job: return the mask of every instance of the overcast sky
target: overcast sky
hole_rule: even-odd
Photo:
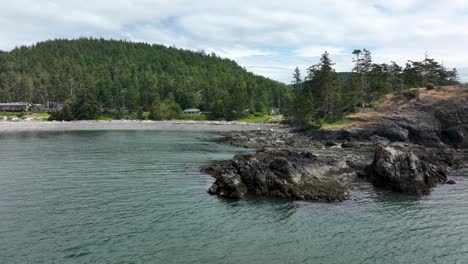
[[[468,0],[388,0],[384,1],[372,0],[249,0],[92,0],[68,1],[54,0],[0,0],[0,50],[10,50],[17,46],[55,38],[101,37],[170,45],[195,50],[203,49],[235,60],[242,66],[253,72],[289,83],[295,65],[302,70],[318,61],[318,56],[325,51],[331,53],[338,71],[351,70],[351,51],[357,48],[366,48],[372,51],[374,62],[388,62],[392,60],[404,64],[407,59],[422,60],[426,52],[449,67],[457,67],[463,80],[468,81]]]

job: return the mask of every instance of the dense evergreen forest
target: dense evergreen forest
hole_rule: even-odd
[[[57,112],[53,118],[69,120],[74,119],[95,119],[102,111],[111,113],[117,118],[122,118],[129,112],[137,112],[148,111],[152,120],[178,118],[184,108],[198,108],[207,113],[208,118],[232,120],[254,112],[269,113],[272,108],[285,110],[289,96],[290,86],[250,73],[231,60],[219,58],[215,53],[196,52],[158,45],[99,39],[83,38],[75,40],[53,40],[38,43],[32,46],[23,46],[8,52],[0,52],[0,102],[22,101],[45,105],[49,102],[65,103],[63,111]]]
[[[430,90],[439,85],[449,85],[458,84],[458,75],[456,69],[449,70],[433,59],[427,56],[422,62],[408,61],[404,67],[392,62],[388,64],[373,64],[370,50],[353,50],[354,60],[354,67],[351,73],[337,73],[333,68],[333,64],[327,51],[322,55],[319,63],[308,68],[306,76],[302,78],[299,68],[294,69],[292,85],[293,89],[292,103],[289,108],[289,117],[293,123],[304,126],[319,127],[324,122],[328,122],[342,118],[344,114],[354,112],[359,108],[372,106],[372,102],[388,93],[397,92],[401,97],[416,98],[418,90],[409,88],[426,86]]]
[[[231,60],[219,58],[215,53],[196,52],[158,45],[101,39],[83,38],[75,40],[56,40],[41,42],[32,46],[16,48],[9,52],[0,52],[0,102],[22,101],[46,105],[51,102],[64,104],[63,109],[52,113],[52,119],[66,120],[81,119],[94,119],[103,112],[111,115],[115,118],[124,118],[130,113],[137,113],[141,119],[144,111],[149,112],[149,118],[155,120],[180,118],[184,108],[199,108],[207,114],[207,118],[233,120],[254,113],[270,113],[274,108],[286,115],[290,121],[298,125],[318,127],[324,122],[339,119],[346,113],[354,112],[359,108],[371,106],[373,101],[390,92],[397,92],[404,96],[413,96],[411,87],[446,85],[459,83],[456,69],[449,70],[428,56],[422,62],[408,61],[404,67],[392,62],[388,64],[373,63],[371,52],[365,49],[352,51],[354,66],[351,72],[337,73],[327,51],[322,55],[319,63],[308,68],[305,76],[296,68],[293,74],[293,82],[289,86],[248,72]]]

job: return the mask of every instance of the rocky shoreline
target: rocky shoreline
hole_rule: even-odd
[[[279,131],[260,130],[225,132],[225,143],[241,147],[259,149],[256,154],[235,157],[231,160],[208,167],[202,171],[214,176],[215,182],[208,192],[215,195],[231,198],[240,198],[250,195],[280,197],[303,200],[328,201],[340,201],[350,198],[351,182],[360,177],[372,183],[375,187],[395,192],[418,195],[428,194],[436,184],[455,184],[454,180],[450,178],[450,172],[455,169],[468,168],[468,98],[449,98],[449,99],[420,103],[406,110],[381,119],[379,123],[366,124],[358,128],[346,128],[334,130],[306,131],[296,131],[292,129]]]

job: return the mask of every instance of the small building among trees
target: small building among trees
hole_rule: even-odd
[[[194,108],[189,108],[191,109],[186,109],[182,112],[184,112],[184,114],[195,115],[200,115],[201,113],[202,112],[198,109]]]
[[[0,111],[7,112],[21,112],[28,111],[31,106],[29,103],[23,102],[12,102],[10,103],[0,103]]]

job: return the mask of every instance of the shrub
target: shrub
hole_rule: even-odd
[[[317,130],[321,128],[326,121],[325,119],[321,118],[317,119],[313,120],[315,121],[308,122],[305,126],[306,129]]]
[[[436,88],[436,86],[432,83],[427,83],[426,86],[427,91],[428,90],[432,90]]]
[[[419,89],[415,88],[411,89],[403,90],[402,95],[405,99],[410,100],[415,99],[419,97]]]
[[[150,120],[158,121],[163,119],[161,112],[161,108],[159,104],[156,103],[152,105],[150,110],[149,117]]]
[[[146,119],[144,115],[142,107],[139,107],[138,110],[137,114],[136,119],[140,120],[144,120]]]
[[[53,120],[60,121],[71,121],[75,119],[75,118],[70,108],[69,103],[70,102],[66,103],[65,103],[62,109],[59,109],[53,110],[49,113],[50,115],[48,119],[50,121],[55,121]]]

